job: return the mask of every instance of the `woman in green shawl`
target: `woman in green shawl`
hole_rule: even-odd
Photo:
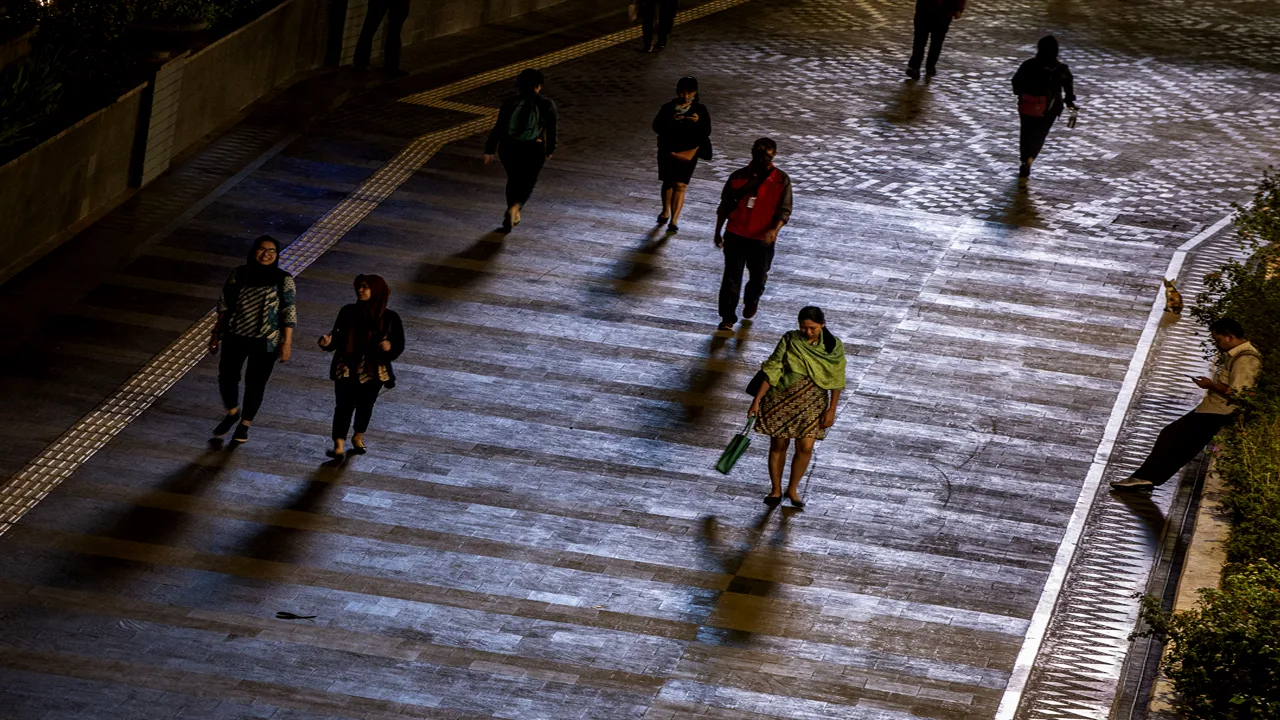
[[[794,507],[803,507],[804,503],[797,495],[798,485],[810,462],[815,441],[825,437],[826,429],[833,425],[838,401],[845,384],[846,359],[842,342],[826,329],[823,310],[809,305],[799,312],[799,329],[790,331],[783,336],[772,354],[760,367],[766,378],[757,392],[748,413],[757,418],[755,426],[757,431],[770,437],[769,470],[772,489],[763,501],[771,507],[780,504],[782,499],[781,481],[785,465],[788,446],[795,438],[795,448],[786,496]]]

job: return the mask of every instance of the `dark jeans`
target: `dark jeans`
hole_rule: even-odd
[[[1025,163],[1038,156],[1042,149],[1049,133],[1050,129],[1057,117],[1057,113],[1038,117],[1020,115],[1020,133],[1019,137],[1020,155],[1020,162]]]
[[[916,17],[914,21],[914,31],[913,52],[907,65],[913,69],[919,69],[923,60],[928,71],[932,72],[936,67],[947,32],[951,23],[951,16],[947,16],[940,18],[928,18]],[[927,59],[925,59],[925,45],[929,45]]]
[[[724,237],[724,251],[725,264],[719,294],[719,313],[724,322],[733,323],[737,321],[736,309],[742,290],[742,279],[744,267],[750,277],[745,289],[744,305],[757,305],[763,293],[773,257],[775,244],[748,238],[725,232]]]
[[[524,205],[531,195],[545,161],[544,143],[537,141],[514,142],[509,141],[501,144],[499,148],[499,157],[507,173],[506,196],[507,206]]]
[[[369,0],[363,25],[355,48],[353,65],[358,68],[365,68],[369,66],[374,37],[384,16],[388,16],[388,25],[385,37],[385,44],[383,64],[384,69],[398,70],[401,56],[401,33],[409,12],[409,0]]]
[[[335,391],[336,403],[331,437],[335,439],[346,438],[352,422],[352,416],[354,412],[354,431],[361,434],[367,430],[378,394],[383,385],[382,381],[372,381],[361,384],[358,379],[346,378],[335,382]]]
[[[1195,457],[1218,432],[1235,420],[1234,415],[1203,413],[1192,411],[1162,429],[1150,453],[1140,468],[1133,473],[1134,477],[1160,485],[1164,483]]]
[[[677,8],[678,0],[639,0],[638,5],[638,13],[641,20],[643,45],[647,48],[652,44],[654,32],[656,25],[658,44],[664,45],[673,28]]]
[[[228,333],[221,342],[218,378],[219,387],[225,409],[230,410],[240,407],[242,420],[252,421],[261,405],[267,383],[276,363],[279,352],[262,350],[266,343],[265,339],[248,338]],[[246,364],[243,405],[240,401],[239,383]]]

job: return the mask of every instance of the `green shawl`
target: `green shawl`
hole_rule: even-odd
[[[781,339],[771,356],[762,364],[761,369],[767,376],[771,386],[784,389],[803,376],[807,376],[819,387],[825,390],[841,389],[845,387],[846,358],[843,343],[824,328],[822,340],[817,345],[809,344],[799,330],[788,331]],[[828,345],[832,346],[830,353],[826,349]]]

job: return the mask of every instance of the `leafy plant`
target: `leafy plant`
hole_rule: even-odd
[[[61,78],[65,71],[65,62],[58,52],[42,52],[0,72],[0,147],[6,147],[27,139],[29,131],[56,110],[63,93],[63,85]]]
[[[1261,560],[1224,577],[1222,590],[1201,589],[1199,602],[1193,610],[1168,614],[1161,609],[1159,599],[1148,595],[1142,602],[1141,614],[1150,629],[1138,635],[1156,637],[1169,647],[1162,667],[1178,692],[1189,720],[1262,720],[1280,717],[1280,568]]]

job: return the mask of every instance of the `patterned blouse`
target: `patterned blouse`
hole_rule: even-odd
[[[224,332],[248,338],[263,339],[267,341],[266,352],[274,352],[280,343],[282,327],[296,327],[297,322],[295,281],[290,275],[284,275],[280,284],[259,287],[243,286],[238,282],[238,270],[233,272],[224,285],[217,307],[218,313],[224,316],[222,328]]]

